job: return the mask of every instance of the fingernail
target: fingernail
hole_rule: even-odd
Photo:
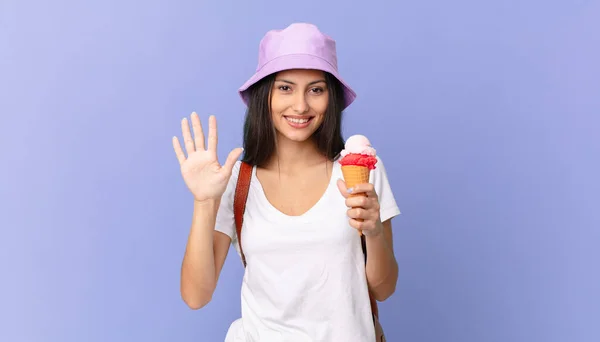
[[[353,189],[354,188],[348,188],[347,191],[348,193],[352,193]]]

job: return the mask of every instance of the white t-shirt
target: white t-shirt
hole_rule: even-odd
[[[337,179],[342,178],[341,165],[335,161],[329,185],[321,198],[314,206],[301,216],[289,216],[276,209],[267,199],[254,167],[243,222],[242,237],[243,249],[247,263],[241,289],[241,305],[242,317],[231,324],[224,342],[297,342],[329,341],[362,342],[375,340],[374,329],[366,278],[364,257],[359,234],[349,225],[345,201],[337,186]],[[240,253],[236,235],[233,206],[235,189],[241,162],[237,161],[218,211],[215,229],[231,237],[236,250]],[[380,214],[382,222],[400,214],[382,162],[380,158],[375,169],[371,171],[371,180],[378,195],[381,209]]]

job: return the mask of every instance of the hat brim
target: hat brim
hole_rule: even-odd
[[[238,91],[244,103],[248,106],[249,100],[249,95],[247,91],[251,86],[267,76],[280,71],[294,69],[311,69],[324,71],[330,73],[339,80],[344,90],[344,109],[348,107],[356,98],[356,94],[352,89],[342,78],[334,67],[322,58],[316,56],[304,54],[292,54],[288,55],[284,55],[272,60],[266,64],[253,75]]]

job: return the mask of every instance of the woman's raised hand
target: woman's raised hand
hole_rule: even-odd
[[[219,163],[217,155],[217,128],[216,119],[213,115],[209,117],[209,124],[208,139],[206,149],[204,135],[198,114],[194,112],[191,116],[192,127],[194,136],[192,136],[187,118],[182,119],[181,125],[183,137],[187,154],[187,159],[177,137],[173,137],[173,146],[181,168],[181,172],[186,185],[193,195],[196,201],[216,200],[220,199],[225,190],[235,164],[244,149],[240,148],[234,149],[230,152],[224,166]]]

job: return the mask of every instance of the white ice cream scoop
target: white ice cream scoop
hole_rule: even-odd
[[[345,147],[341,152],[341,156],[344,156],[350,153],[355,154],[362,154],[366,155],[375,156],[376,155],[376,151],[371,145],[369,140],[363,135],[353,135],[346,140]]]

